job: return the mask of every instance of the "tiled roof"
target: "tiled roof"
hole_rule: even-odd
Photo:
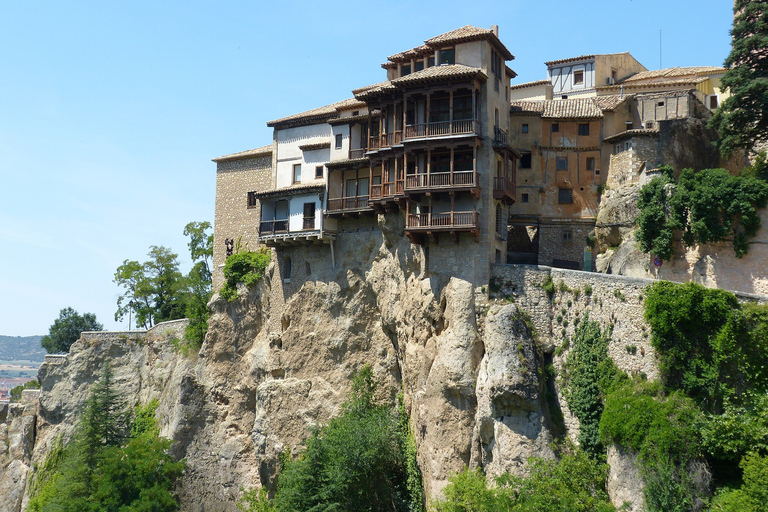
[[[352,98],[332,104],[282,118],[268,122],[266,126],[273,127],[279,125],[295,125],[302,124],[308,121],[318,121],[330,119],[338,116],[338,111],[354,108],[362,108],[367,105],[363,102]]]
[[[543,114],[545,101],[543,99],[538,101],[511,101],[511,115],[539,115]]]
[[[505,66],[505,71],[506,75],[512,78],[514,78],[518,76],[517,73],[508,66]]]
[[[579,99],[555,100],[545,101],[542,117],[545,118],[570,119],[599,118],[603,117],[602,111],[597,105],[593,98]]]
[[[583,55],[576,57],[562,59],[545,62],[544,64],[548,66],[584,60],[594,59],[597,56],[593,54],[594,55]]]
[[[629,95],[623,96],[613,95],[608,96],[578,99],[554,100],[512,101],[510,113],[516,116],[539,115],[543,118],[562,119],[593,119],[603,117],[603,112],[613,110],[622,102],[627,99]]]
[[[605,137],[604,142],[611,143],[637,136],[656,136],[660,131],[656,128],[652,129],[637,129],[627,130],[606,138]]]
[[[510,86],[510,90],[523,89],[523,88],[534,87],[543,85],[547,85],[551,83],[549,79],[541,80],[523,83],[518,84]]]
[[[259,198],[288,196],[314,192],[322,192],[325,188],[325,184],[304,184],[300,185],[296,185],[254,193],[254,197]]]
[[[700,77],[715,74],[721,74],[727,71],[725,68],[712,66],[693,66],[691,67],[675,67],[641,72],[623,80],[621,83],[628,83],[651,80],[666,80],[670,79],[675,80],[681,77]]]
[[[268,145],[253,149],[231,154],[218,157],[211,160],[214,162],[220,162],[247,158],[259,156],[264,156],[272,153],[273,145]]]
[[[308,144],[299,146],[299,149],[303,151],[309,151],[323,149],[329,149],[331,144],[329,143],[331,142],[322,142],[320,143]]]
[[[495,34],[492,29],[487,29],[466,25],[466,26],[453,30],[426,40],[425,45],[421,45],[411,49],[391,55],[388,59],[390,61],[396,61],[409,60],[416,57],[427,55],[436,49],[454,44],[475,40],[490,40],[501,52],[505,60],[513,60],[514,56],[499,39]],[[384,63],[382,67],[390,67],[390,63]]]
[[[477,68],[456,64],[448,65],[432,66],[391,81],[392,85],[398,86],[412,83],[437,80],[445,78],[471,78],[479,75],[484,78],[487,79],[481,68]]]
[[[631,89],[632,90],[637,89],[659,87],[691,86],[707,80],[707,77],[691,77],[675,80],[671,80],[659,79],[646,81],[630,82],[624,82],[620,84],[602,86],[598,86],[596,89],[605,91],[610,90],[621,90],[622,87],[625,90]]]
[[[369,163],[369,157],[361,157],[361,158],[338,160],[331,161],[324,165],[330,170],[339,168],[356,167],[360,167]]]
[[[353,123],[365,121],[372,115],[368,114],[361,114],[361,115],[342,117],[331,119],[327,122],[331,125],[340,125]],[[374,117],[378,111],[374,111]]]

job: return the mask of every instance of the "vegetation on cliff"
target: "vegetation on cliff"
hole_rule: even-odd
[[[637,219],[638,229],[636,237],[642,251],[669,261],[676,250],[674,246],[679,236],[687,246],[732,240],[735,254],[740,258],[749,251],[748,239],[756,234],[760,226],[760,218],[757,210],[768,205],[768,183],[757,176],[763,175],[750,167],[740,176],[733,176],[723,169],[707,169],[695,172],[691,169],[684,169],[676,183],[671,168],[663,167],[664,174],[656,177],[641,189],[638,202],[640,213]]]
[[[42,347],[49,353],[55,353],[68,352],[70,347],[80,336],[83,331],[100,331],[104,329],[103,325],[97,321],[95,314],[91,313],[85,313],[81,315],[72,308],[68,307],[61,310],[59,316],[49,328],[49,334],[44,336],[41,340]]]
[[[184,469],[184,462],[174,462],[169,454],[170,440],[159,437],[159,431],[154,416],[158,404],[155,400],[144,406],[137,406],[132,419],[122,399],[114,390],[111,367],[106,363],[99,382],[94,384],[83,409],[81,419],[71,440],[65,445],[59,440],[49,454],[45,462],[38,470],[36,480],[30,488],[29,510],[33,512],[81,512],[106,510],[171,512],[179,507],[173,493],[174,482]]]
[[[402,407],[399,414],[390,407],[375,402],[376,385],[371,368],[366,366],[352,378],[352,393],[343,406],[342,414],[314,432],[307,442],[305,451],[294,460],[287,453],[283,458],[274,500],[270,501],[263,490],[250,490],[239,505],[240,509],[249,512],[286,511],[307,511],[328,512],[340,510],[351,512],[364,511],[423,512],[423,492],[410,433]]]
[[[244,250],[239,250],[228,257],[225,263],[223,271],[226,280],[220,291],[220,295],[231,303],[237,296],[237,284],[241,282],[250,287],[254,286],[264,275],[266,269],[271,259],[270,253],[265,247],[260,250],[255,252]]]

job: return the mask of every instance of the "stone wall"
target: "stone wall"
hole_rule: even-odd
[[[547,221],[542,219],[539,223],[539,250],[538,263],[544,265],[553,265],[555,260],[572,262],[580,269],[585,268],[584,255],[584,250],[587,245],[587,237],[594,232],[594,221],[590,220],[583,221],[567,220],[553,220]]]
[[[266,154],[253,157],[220,161],[217,166],[214,231],[213,275],[213,287],[217,291],[223,283],[222,267],[226,259],[226,240],[231,239],[252,250],[258,248],[258,233],[260,218],[260,207],[248,208],[248,191],[263,191],[273,187],[271,169],[272,161],[271,152]]]

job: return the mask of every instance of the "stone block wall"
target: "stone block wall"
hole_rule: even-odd
[[[594,220],[580,221],[546,221],[542,219],[539,224],[539,250],[538,263],[544,265],[552,265],[555,259],[577,263],[580,269],[584,269],[584,249],[587,244],[587,237],[594,232],[595,224]]]
[[[271,152],[260,155],[246,158],[218,161],[217,168],[214,229],[213,280],[213,287],[217,291],[223,283],[223,266],[226,259],[226,240],[231,239],[252,250],[258,249],[258,233],[260,218],[260,207],[248,208],[248,191],[263,191],[273,187]]]

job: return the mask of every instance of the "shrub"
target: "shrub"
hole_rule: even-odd
[[[252,252],[246,251],[235,253],[227,258],[223,271],[226,281],[221,290],[220,293],[227,301],[232,302],[237,296],[237,283],[241,282],[245,283],[248,287],[252,287],[262,278],[271,258],[271,257],[265,248],[257,252]]]

